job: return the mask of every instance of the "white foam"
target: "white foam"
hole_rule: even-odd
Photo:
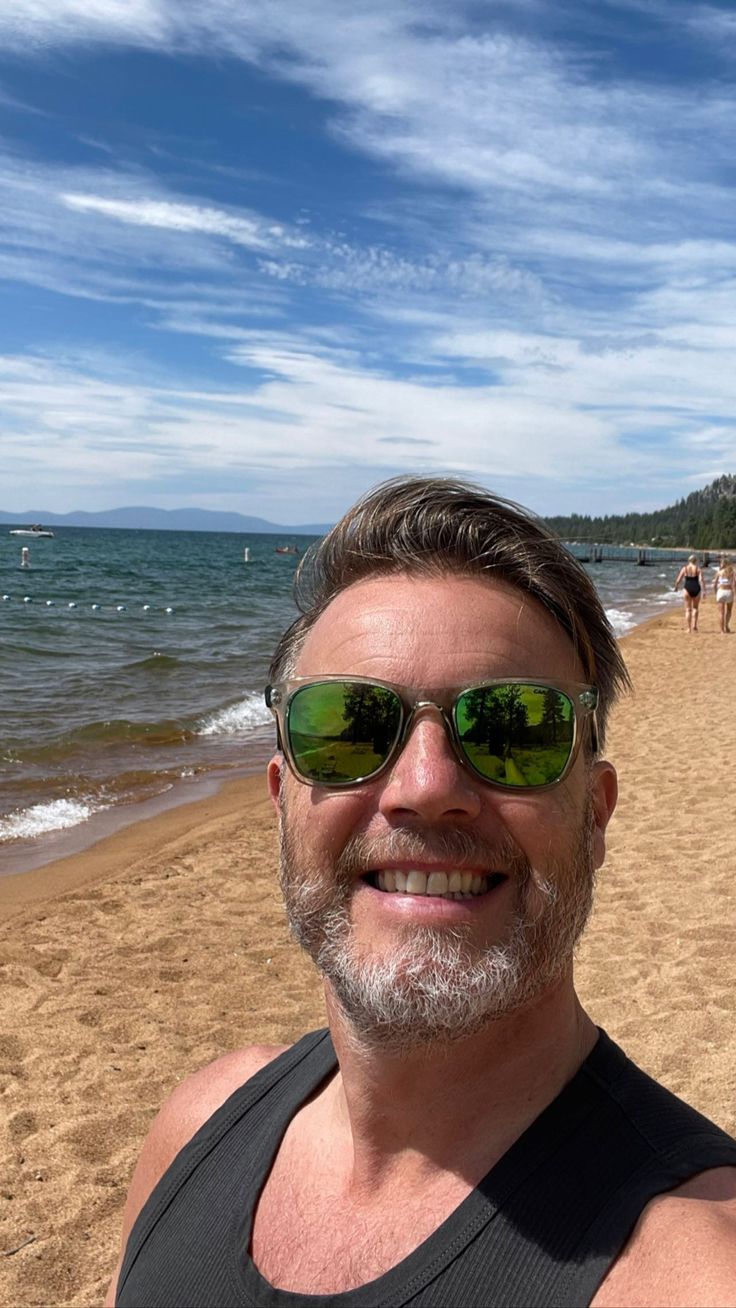
[[[198,725],[198,733],[204,736],[237,735],[272,722],[272,716],[261,694],[250,691],[242,701],[208,715]]]
[[[616,636],[621,636],[625,634],[637,625],[637,621],[631,612],[608,607],[606,614]]]
[[[85,821],[103,806],[83,800],[60,799],[47,803],[42,803],[0,819],[0,840],[6,840],[36,837],[45,833],[70,828]]]

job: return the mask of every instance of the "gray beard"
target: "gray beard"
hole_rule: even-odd
[[[306,867],[284,811],[281,824],[281,883],[291,933],[326,979],[359,1042],[398,1052],[439,1042],[445,1043],[473,1035],[489,1023],[528,1005],[564,975],[590,913],[593,895],[592,806],[588,801],[575,844],[565,859],[553,865],[547,878],[540,877],[511,840],[492,846],[462,828],[442,831],[399,828],[376,840],[355,835],[344,848],[331,875],[322,868]],[[516,885],[510,929],[504,942],[482,947],[473,942],[471,926],[414,927],[400,934],[392,948],[375,957],[357,952],[350,919],[350,897],[357,877],[386,860],[422,861],[430,858],[457,865],[486,866],[502,869]]]

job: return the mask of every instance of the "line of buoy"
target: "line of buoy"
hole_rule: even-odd
[[[120,613],[128,612],[128,605],[124,604],[114,605],[105,605],[95,602],[89,606],[92,611],[102,611],[106,609]],[[47,599],[43,601],[38,601],[46,607],[55,607],[58,602],[52,599]],[[1,595],[2,602],[13,602],[14,597],[7,592]],[[34,597],[26,595],[22,597],[23,604],[34,604]],[[145,612],[156,611],[151,604],[141,605],[141,611]],[[171,606],[165,606],[160,610],[167,614],[173,614],[176,610]],[[70,601],[65,605],[69,609],[77,609],[80,605],[75,601]]]

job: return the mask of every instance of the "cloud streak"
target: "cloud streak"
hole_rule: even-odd
[[[259,218],[237,216],[214,208],[145,198],[133,201],[107,198],[93,195],[68,193],[59,195],[61,202],[71,209],[84,213],[94,213],[139,227],[149,227],[173,232],[198,233],[208,236],[220,237],[251,250],[266,251],[280,246],[297,249],[306,248],[309,243],[302,237],[288,235],[281,226],[276,224],[266,225]]]

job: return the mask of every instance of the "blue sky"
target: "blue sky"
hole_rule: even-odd
[[[620,511],[664,506],[736,466],[736,230],[734,226],[736,13],[732,4],[680,0],[558,1],[356,0],[0,0],[0,441],[3,450],[1,508],[103,509],[131,503],[236,510],[288,523],[333,520],[361,490],[401,471],[473,477],[543,513]]]

